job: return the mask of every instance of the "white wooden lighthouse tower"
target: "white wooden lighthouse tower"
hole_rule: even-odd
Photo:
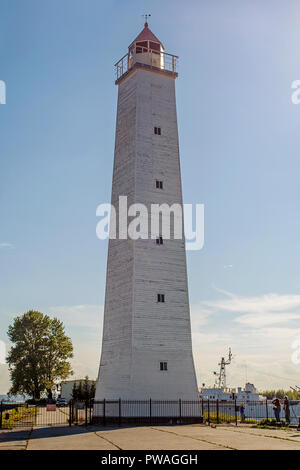
[[[145,400],[150,398],[165,400],[198,400],[198,392],[192,352],[191,333],[184,238],[167,240],[160,236],[155,239],[118,239],[109,240],[102,350],[95,400],[112,399],[122,399]],[[175,93],[176,65],[177,57],[166,53],[162,44],[145,23],[144,29],[129,47],[128,52],[116,65],[118,92],[118,101],[112,195],[112,203],[118,211],[119,196],[128,196],[128,207],[134,203],[142,203],[149,208],[152,203],[182,204],[182,197]]]

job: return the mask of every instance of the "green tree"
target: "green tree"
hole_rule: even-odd
[[[94,382],[92,382],[90,389],[90,394],[89,398],[92,399],[95,397],[96,387],[96,383]]]
[[[6,359],[9,366],[10,374],[12,384],[9,394],[28,394],[39,400],[41,393],[47,391],[48,397],[52,399],[52,391],[56,381],[66,379],[69,375],[73,374],[70,363],[68,360],[73,357],[73,346],[70,338],[66,336],[63,323],[56,318],[52,319],[49,316],[37,311],[31,310],[21,316],[15,318],[13,322],[8,329],[8,337],[13,344]]]
[[[77,398],[78,400],[78,391],[77,387],[76,382],[73,383],[72,394],[72,399],[76,400]]]
[[[77,392],[78,396],[76,397],[80,400],[83,400],[84,399],[83,392],[83,388],[82,381],[80,381],[77,387]]]
[[[260,393],[265,396],[269,399],[272,399],[276,397],[280,399],[283,399],[285,395],[286,396],[291,400],[299,400],[300,396],[300,393],[296,391],[292,390],[287,390],[280,389],[276,390],[266,390]]]
[[[88,376],[86,376],[84,380],[76,383],[76,382],[73,383],[72,394],[72,398],[75,400],[88,400],[94,398],[95,394],[96,385],[94,381],[90,381]]]
[[[89,380],[88,374],[84,379],[83,388],[84,400],[89,400],[93,398],[94,398],[95,394],[96,385],[94,381]]]
[[[88,376],[86,376],[83,383],[83,398],[84,400],[88,400],[90,397],[90,387],[89,380]]]

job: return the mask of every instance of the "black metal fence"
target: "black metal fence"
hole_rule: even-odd
[[[66,425],[70,423],[70,419],[69,406],[59,408],[54,404],[44,404],[32,405],[25,403],[6,403],[0,402],[0,429],[10,429],[24,427],[42,427],[49,426]]]
[[[264,419],[274,419],[273,403],[269,400],[249,401],[243,402],[243,408],[241,408],[241,402],[234,400],[229,401],[215,400],[203,400],[201,399],[193,401],[182,400],[164,401],[151,399],[142,401],[132,400],[120,400],[110,400],[94,401],[90,421],[94,424],[98,424],[105,425],[110,423],[114,423],[119,425],[132,423],[137,424],[182,424],[208,422],[209,423],[232,423],[237,425],[239,423],[258,423]],[[300,401],[295,401],[290,403],[290,423],[298,424],[300,413]],[[281,420],[285,419],[283,407],[281,408]]]
[[[180,400],[107,400],[99,400],[86,401],[72,400],[68,405],[60,407],[54,404],[32,405],[24,403],[0,403],[0,429],[12,429],[16,427],[33,427],[84,425],[92,424],[105,426],[111,424],[120,426],[131,424],[139,425],[180,424],[200,423],[204,422],[213,423],[231,423],[237,425],[242,422],[249,423],[258,423],[265,418],[270,419],[274,418],[273,406],[270,400],[250,401],[244,402],[244,414],[240,404],[237,400],[226,401],[216,400],[204,400],[200,399],[195,401]],[[300,401],[292,401],[290,405],[290,422],[297,425],[300,414]],[[281,420],[285,419],[283,408],[281,408]]]
[[[269,418],[269,406],[267,401],[250,401],[243,403],[243,408],[241,408],[240,403],[235,400],[221,401],[223,400],[201,400],[202,408],[202,412],[203,420],[212,423],[225,423],[227,424],[232,423],[237,424],[241,422],[249,423],[253,422],[254,423],[258,422],[265,418]]]
[[[157,424],[170,424],[191,423],[200,423],[203,421],[202,416],[201,401],[169,400],[128,400],[104,400],[100,401],[93,401],[92,423],[105,425],[108,424],[146,424],[150,425]]]

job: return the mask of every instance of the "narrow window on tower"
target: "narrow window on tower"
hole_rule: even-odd
[[[161,128],[159,127],[154,127],[154,134],[157,135],[161,135]]]
[[[157,180],[156,181],[156,188],[159,189],[163,189],[163,181]]]
[[[161,236],[156,239],[156,244],[158,245],[162,245],[163,243],[163,237]]]
[[[157,302],[164,303],[165,301],[165,294],[157,294]]]
[[[166,371],[168,370],[167,363],[168,362],[160,362],[160,371]]]

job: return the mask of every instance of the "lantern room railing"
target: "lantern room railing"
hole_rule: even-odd
[[[139,46],[135,46],[130,49],[128,53],[123,56],[115,65],[116,80],[118,80],[126,73],[136,64],[141,64],[151,68],[158,69],[169,72],[177,74],[178,56],[173,55],[162,51],[157,51]]]

